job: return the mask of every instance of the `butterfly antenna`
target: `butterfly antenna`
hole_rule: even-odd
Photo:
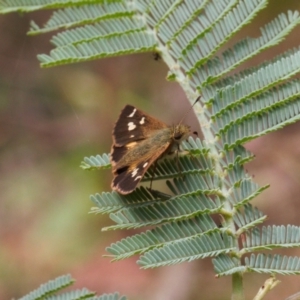
[[[190,108],[189,110],[188,108],[188,110],[184,115],[180,121],[179,124],[183,123],[182,122],[190,111],[191,111],[195,104],[200,100],[201,96],[201,95],[197,97],[197,98]]]

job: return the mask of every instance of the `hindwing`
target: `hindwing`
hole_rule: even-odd
[[[134,190],[145,174],[149,168],[167,149],[171,143],[166,143],[158,147],[155,147],[155,151],[151,151],[146,155],[140,157],[136,157],[136,160],[129,163],[125,165],[112,164],[114,177],[111,185],[112,189],[116,190],[122,194],[126,194],[130,193]],[[123,151],[122,148],[126,147],[124,146],[122,147],[117,147],[113,153],[118,153],[118,151]]]

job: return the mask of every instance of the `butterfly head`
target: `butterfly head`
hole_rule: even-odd
[[[173,139],[175,143],[179,144],[185,139],[189,136],[190,132],[190,127],[186,125],[180,124],[174,127],[173,135]]]

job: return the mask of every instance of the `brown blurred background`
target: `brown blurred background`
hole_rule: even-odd
[[[30,20],[34,19],[39,24],[46,22],[50,12],[38,12],[29,15],[10,14],[0,17],[0,192],[0,299],[17,298],[27,293],[46,281],[62,274],[71,273],[76,280],[76,288],[86,287],[99,293],[118,291],[132,299],[189,299],[229,299],[231,290],[230,278],[215,279],[210,259],[152,270],[140,270],[135,263],[136,258],[114,263],[103,257],[107,245],[135,231],[101,233],[101,227],[112,224],[108,217],[88,214],[91,205],[88,195],[110,189],[111,171],[86,172],[79,168],[82,157],[109,152],[113,125],[122,107],[127,103],[134,104],[168,123],[176,122],[182,115],[182,108],[188,104],[178,84],[166,82],[167,69],[162,61],[154,61],[152,53],[120,57],[46,69],[40,69],[36,54],[48,53],[52,47],[49,42],[51,34],[34,37],[26,36]],[[269,216],[267,224],[289,224],[300,225],[300,122],[247,144],[247,148],[255,153],[257,159],[247,165],[247,169],[261,185],[271,183],[271,188],[254,200],[254,204]],[[259,36],[259,27],[273,19],[278,13],[293,9],[300,9],[300,2],[293,0],[280,1],[272,0],[266,9],[259,14],[252,25],[247,26],[235,39],[248,35],[254,37]],[[284,42],[253,59],[245,67],[256,65],[285,50],[300,46],[299,26]],[[278,277],[283,282],[265,299],[283,299],[300,290],[300,278],[296,276]],[[262,275],[246,275],[245,282],[247,296],[250,300],[267,277]],[[300,249],[293,249],[282,253],[300,256]]]

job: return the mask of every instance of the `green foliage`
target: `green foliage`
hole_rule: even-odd
[[[105,169],[112,167],[111,166],[109,156],[110,155],[104,154],[102,156],[100,155],[92,156],[88,158],[89,157],[85,157],[84,160],[83,162],[82,160],[80,167],[85,170]]]
[[[71,285],[74,281],[74,279],[72,279],[70,275],[64,275],[62,276],[56,278],[56,279],[48,281],[47,283],[43,284],[37,289],[33,291],[29,294],[21,298],[20,300],[43,299],[50,296],[58,291]]]
[[[40,299],[49,300],[80,300],[84,299],[91,300],[124,300],[128,299],[124,296],[120,297],[118,293],[110,294],[104,294],[100,296],[96,296],[96,293],[88,290],[84,288],[80,290],[74,290],[57,294],[57,292],[70,285],[74,283],[75,279],[72,279],[70,275],[63,275],[47,282],[43,284],[37,289],[31,292],[27,295],[19,299],[22,300],[42,300]]]
[[[298,25],[300,19],[298,11],[281,14],[262,28],[260,38],[247,37],[229,47],[227,46],[233,36],[250,23],[267,4],[267,0],[229,0],[145,1],[86,1],[46,0],[42,1],[4,0],[0,5],[0,11],[4,13],[15,11],[26,12],[41,9],[57,8],[42,28],[33,22],[28,34],[38,34],[59,29],[63,30],[51,39],[55,47],[50,53],[38,56],[42,66],[46,67],[107,57],[150,51],[159,53],[169,69],[168,78],[178,82],[191,102],[201,93],[200,105],[196,104],[195,109],[204,137],[202,141],[190,138],[183,146],[184,152],[180,154],[177,163],[173,158],[159,161],[155,170],[150,169],[142,181],[165,180],[170,190],[170,195],[141,187],[126,196],[113,192],[96,194],[90,197],[96,206],[93,212],[108,213],[116,224],[103,230],[138,228],[150,225],[152,229],[121,240],[106,249],[116,261],[140,253],[139,263],[144,269],[214,256],[213,263],[217,276],[256,272],[270,274],[300,274],[299,258],[284,257],[253,252],[272,250],[276,248],[300,247],[299,228],[294,226],[258,227],[267,217],[249,202],[269,186],[259,187],[245,171],[244,164],[253,159],[253,155],[243,147],[246,142],[300,120],[299,80],[293,78],[300,72],[300,49],[293,49],[258,66],[241,71],[244,63],[266,49],[278,44]],[[85,159],[81,166],[85,169],[100,169],[110,167],[109,156],[105,154]],[[211,215],[219,215],[221,227],[217,226]]]

